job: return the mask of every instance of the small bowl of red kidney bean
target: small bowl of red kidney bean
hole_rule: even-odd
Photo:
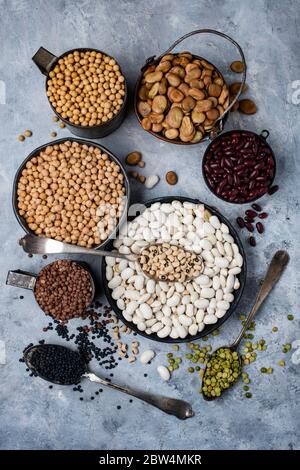
[[[239,130],[234,130],[222,134],[212,141],[206,150],[203,158],[202,169],[204,180],[211,191],[218,197],[227,202],[240,204],[252,202],[263,196],[271,187],[275,177],[276,169],[276,163],[274,153],[266,140],[270,133],[265,130],[259,135],[251,131]]]

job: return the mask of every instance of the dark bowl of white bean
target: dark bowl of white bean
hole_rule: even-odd
[[[105,294],[110,305],[119,319],[131,329],[137,333],[149,339],[161,342],[170,343],[191,342],[207,336],[222,325],[232,314],[235,311],[242,296],[246,281],[247,266],[245,252],[242,244],[237,233],[229,221],[216,209],[205,204],[204,208],[209,217],[216,216],[222,226],[226,226],[228,240],[232,242],[242,261],[242,264],[235,277],[236,283],[235,290],[231,289],[232,295],[229,307],[218,319],[215,323],[202,325],[197,332],[193,331],[191,335],[188,328],[181,336],[176,334],[172,336],[163,334],[159,331],[155,331],[156,327],[151,332],[149,328],[141,329],[141,325],[138,326],[134,316],[134,322],[126,313],[126,309],[128,305],[128,301],[124,296],[125,300],[119,298],[115,295],[109,279],[111,277],[109,265],[104,257],[102,263],[102,281]],[[128,223],[143,213],[143,211],[158,203],[163,204],[171,204],[177,201],[180,203],[189,203],[197,205],[203,204],[200,200],[183,197],[161,197],[145,202],[141,211],[128,219]],[[141,302],[145,302],[144,298],[144,292],[142,292],[139,298],[135,299],[136,309],[140,307]],[[158,315],[157,321],[159,324],[162,315],[158,306],[154,315]],[[114,242],[111,240],[106,247],[108,251],[114,249]],[[200,303],[196,301],[191,308],[200,311]],[[171,313],[171,318],[175,315],[175,308]],[[150,319],[148,325],[155,322]],[[128,224],[129,229],[127,233],[130,233],[130,224]],[[226,292],[226,287],[223,291]]]

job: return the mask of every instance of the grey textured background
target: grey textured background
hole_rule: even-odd
[[[0,42],[1,46],[0,79],[6,83],[6,104],[0,104],[0,136],[1,286],[0,339],[6,343],[6,365],[0,365],[0,448],[5,449],[231,449],[300,449],[300,405],[299,366],[292,366],[289,354],[285,370],[275,365],[282,357],[280,344],[299,338],[299,165],[298,158],[300,131],[298,106],[288,103],[287,94],[291,82],[300,78],[299,53],[299,6],[296,0],[213,1],[121,0],[95,1],[47,0],[0,0]],[[233,36],[243,47],[248,65],[249,97],[255,98],[259,111],[254,117],[230,116],[228,128],[245,128],[259,132],[265,128],[271,130],[270,142],[277,157],[278,171],[276,180],[281,189],[274,197],[264,197],[261,202],[270,215],[266,225],[266,233],[260,238],[256,249],[248,248],[243,234],[249,267],[248,284],[239,309],[222,328],[222,335],[212,340],[213,347],[227,342],[237,334],[239,326],[238,316],[241,311],[247,312],[270,257],[277,249],[287,248],[292,258],[287,272],[261,310],[257,320],[257,338],[265,337],[269,343],[267,352],[248,368],[252,381],[253,399],[244,399],[241,383],[219,401],[206,403],[197,393],[199,382],[182,367],[169,383],[163,385],[156,373],[156,366],[165,359],[166,346],[141,339],[141,350],[151,345],[159,355],[156,361],[145,369],[138,364],[131,366],[125,364],[115,370],[115,380],[192,401],[197,416],[186,422],[180,422],[136,400],[130,404],[127,397],[106,389],[100,400],[79,402],[78,397],[71,389],[56,387],[50,391],[46,382],[29,379],[18,359],[24,346],[45,336],[40,330],[48,322],[35,304],[31,293],[4,286],[7,270],[18,268],[36,272],[46,263],[37,257],[29,259],[17,245],[17,239],[23,234],[12,213],[11,200],[12,182],[16,169],[30,151],[51,139],[50,132],[56,129],[51,120],[51,112],[44,93],[44,78],[30,59],[41,45],[58,55],[74,47],[100,48],[118,59],[128,80],[131,91],[146,57],[163,52],[177,37],[200,27],[217,29]],[[150,191],[137,186],[133,190],[135,201],[169,194],[196,197],[218,207],[232,222],[243,208],[218,201],[205,187],[201,173],[201,159],[207,144],[189,147],[178,147],[164,143],[143,132],[131,110],[121,128],[101,142],[122,159],[130,150],[142,150],[146,163],[145,174],[158,173],[163,179],[156,188]],[[181,48],[200,53],[221,67],[238,57],[233,49],[194,37]],[[163,180],[164,173],[172,168],[180,176],[176,187],[168,187]],[[16,137],[27,128],[33,129],[33,137],[20,144]],[[275,364],[273,376],[260,375],[259,368]],[[294,322],[287,322],[286,315],[291,312],[296,316]],[[58,129],[58,137],[69,136],[68,131]],[[280,332],[272,335],[271,327],[276,324]],[[94,391],[94,385],[87,383],[84,389]],[[47,338],[57,340],[56,336],[49,333]],[[94,270],[99,272],[99,265],[94,263]]]

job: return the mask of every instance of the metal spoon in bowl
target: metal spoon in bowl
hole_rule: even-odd
[[[38,369],[34,363],[34,354],[47,348],[60,350],[64,350],[76,358],[76,359],[80,364],[84,364],[82,369],[86,368],[86,371],[78,376],[78,378],[87,378],[92,381],[135,397],[159,409],[168,414],[173,415],[182,420],[192,417],[194,413],[190,404],[183,400],[176,399],[129,388],[112,383],[105,379],[100,378],[88,370],[79,353],[63,346],[50,344],[42,344],[29,347],[24,351],[23,356],[26,364],[33,373],[41,378],[50,382],[62,385],[73,385],[76,383],[60,379],[52,380],[48,376],[43,375],[42,371]],[[52,361],[52,366],[56,363]],[[58,369],[61,364],[57,364]]]
[[[179,265],[182,270],[183,279],[176,278],[172,279],[167,276],[157,275],[157,270],[155,269],[147,271],[143,268],[145,265],[149,265],[149,251],[153,250],[156,251],[165,244],[149,244],[142,249],[141,253],[137,254],[132,253],[128,254],[124,254],[117,251],[94,250],[44,237],[28,234],[19,240],[19,243],[23,248],[25,252],[33,254],[81,254],[99,256],[110,257],[124,259],[131,262],[136,262],[140,271],[144,273],[148,277],[158,281],[167,281],[171,282],[189,280],[199,276],[202,272],[204,268],[202,257],[180,247],[181,254],[194,257],[193,261],[195,267],[196,264],[198,268],[193,270],[193,265],[186,267],[183,270],[181,261],[179,261]],[[170,275],[174,274],[172,264],[169,267]],[[167,256],[165,262],[169,263]]]
[[[239,345],[246,331],[250,325],[253,319],[260,307],[275,285],[281,276],[285,268],[289,261],[289,254],[285,251],[277,251],[272,259],[265,277],[258,293],[256,299],[252,308],[248,316],[242,329],[239,334],[235,340],[231,345],[227,346],[223,346],[214,351],[211,356],[221,349],[229,349],[233,352],[235,352],[238,354],[239,368],[239,376],[242,369],[242,363],[241,358],[237,351]],[[204,399],[208,401],[214,400],[218,396],[212,397],[208,397],[203,393]],[[206,370],[205,368],[202,380],[202,386],[203,388],[205,377]],[[231,384],[233,385],[237,382],[238,378]],[[223,390],[222,394],[226,390]]]

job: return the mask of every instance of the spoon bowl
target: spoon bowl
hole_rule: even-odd
[[[33,358],[34,354],[40,351],[49,349],[49,347],[53,348],[54,345],[57,350],[65,351],[66,350],[75,357],[77,356],[77,359],[81,359],[82,365],[83,367],[85,364],[85,370],[87,373],[87,366],[83,359],[77,351],[73,351],[70,349],[60,345],[46,344],[38,344],[40,345],[35,345],[28,348],[23,352],[23,357],[27,367],[31,370],[34,375],[39,377],[49,382],[59,385],[74,385],[80,382],[69,381],[55,380],[45,376],[42,372],[35,367],[33,363]]]
[[[195,415],[190,404],[183,400],[163,396],[139,390],[132,389],[128,387],[122,386],[101,378],[89,371],[88,367],[83,358],[79,353],[61,345],[47,344],[40,344],[26,348],[23,353],[24,361],[33,374],[49,382],[60,385],[76,385],[80,382],[81,378],[87,378],[91,381],[108,387],[135,397],[155,407],[168,414],[176,416],[179,419],[184,420]],[[54,380],[50,377],[48,377],[34,365],[34,355],[44,350],[51,350],[53,353],[55,348],[58,351],[69,354],[70,358],[74,359],[74,378],[77,371],[78,380],[71,381],[65,380]],[[56,363],[58,369],[61,367],[61,363]],[[72,366],[72,365],[68,364],[68,372]],[[55,365],[55,361],[51,362],[51,366]]]
[[[249,327],[253,319],[260,307],[275,285],[281,276],[285,268],[289,261],[289,254],[285,251],[281,250],[276,252],[272,259],[262,284],[256,298],[253,306],[239,334],[232,344],[228,346],[222,346],[214,351],[210,356],[210,359],[220,348],[228,349],[237,353],[240,365],[239,375],[235,381],[226,389],[222,390],[221,395],[213,397],[207,397],[202,393],[204,400],[211,401],[223,395],[223,393],[237,383],[242,371],[242,362],[241,357],[238,352],[238,347],[246,331]],[[202,388],[203,386],[207,366],[205,367],[202,379]]]
[[[212,401],[216,399],[221,397],[224,393],[237,383],[242,372],[242,360],[240,355],[236,349],[230,346],[222,346],[218,348],[213,352],[213,353],[208,356],[208,361],[212,358],[213,354],[218,353],[216,352],[220,349],[229,349],[233,352],[235,352],[238,354],[239,368],[238,376],[234,382],[227,388],[223,390],[222,391],[220,396],[210,397],[202,393],[202,395],[205,401]],[[205,366],[204,373],[202,379],[202,388],[204,382],[205,374],[207,369]]]
[[[105,257],[110,257],[124,259],[128,261],[137,263],[139,270],[147,277],[156,281],[161,281],[176,282],[176,278],[172,281],[168,278],[166,279],[150,274],[142,269],[141,259],[146,257],[143,253],[149,249],[151,252],[152,247],[158,248],[160,247],[164,247],[165,243],[152,244],[146,245],[139,254],[129,253],[131,254],[124,254],[115,250],[111,251],[90,249],[52,239],[51,238],[27,234],[19,240],[19,244],[26,253],[35,254],[81,254]],[[203,270],[204,264],[201,256],[196,255],[196,260],[199,264],[200,268],[200,275]],[[182,252],[191,255],[195,255],[192,251],[179,247]],[[190,275],[185,278],[188,280],[192,280],[195,276]]]

